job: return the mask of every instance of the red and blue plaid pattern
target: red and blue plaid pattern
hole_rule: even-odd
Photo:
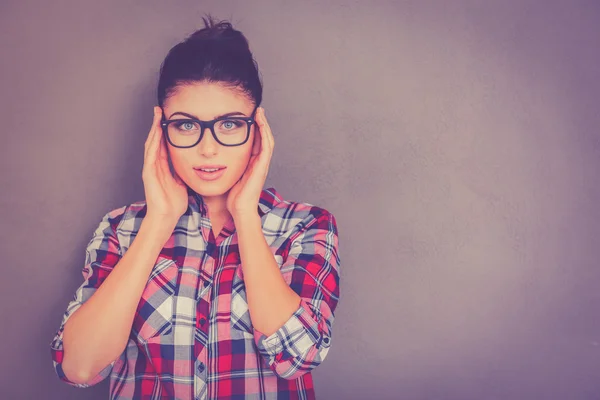
[[[157,259],[139,303],[126,348],[122,354],[87,384],[75,384],[67,379],[61,367],[63,356],[63,329],[70,316],[94,293],[130,246],[139,229],[146,212],[145,202],[138,202],[111,211],[104,216],[87,247],[83,273],[84,281],[69,304],[51,346],[53,361],[58,377],[73,386],[86,387],[96,384],[110,375],[110,399],[315,399],[311,370],[323,361],[330,349],[335,309],[339,299],[339,276],[338,233],[334,216],[326,210],[309,204],[284,201],[273,187],[262,191],[258,209],[265,237],[287,283],[302,298],[300,307],[279,330],[268,337],[252,327],[248,308],[235,227],[231,219],[215,239],[202,197],[188,189],[189,205]]]

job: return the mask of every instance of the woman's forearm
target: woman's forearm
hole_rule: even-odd
[[[277,331],[292,315],[298,309],[301,299],[286,283],[271,250],[266,241],[263,233],[260,217],[254,214],[245,216],[239,216],[234,219],[238,236],[239,247],[247,298],[252,324],[257,330],[268,336]]]
[[[85,383],[118,357],[124,350],[128,340],[137,307],[151,271],[161,250],[173,231],[175,224],[169,221],[146,217],[142,222],[139,232],[130,247],[93,295],[70,317],[65,326],[63,334],[63,347],[64,355],[62,368],[67,378],[77,383]]]

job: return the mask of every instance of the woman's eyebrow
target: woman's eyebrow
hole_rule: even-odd
[[[235,112],[231,112],[214,117],[214,119],[217,119],[225,117],[234,116],[244,116],[246,115],[242,113],[237,111]],[[168,119],[171,119],[173,116],[178,115],[182,115],[191,118],[196,119],[200,119],[198,118],[192,114],[190,114],[182,112],[176,112],[172,114],[171,115]]]

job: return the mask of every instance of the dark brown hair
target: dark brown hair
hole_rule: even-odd
[[[168,53],[161,66],[157,94],[159,107],[163,107],[165,100],[176,92],[178,86],[196,82],[212,82],[224,84],[229,87],[240,89],[244,93],[254,102],[255,106],[260,106],[262,99],[262,83],[259,76],[258,66],[251,53],[247,39],[240,31],[233,29],[232,24],[227,21],[216,22],[212,16],[208,15],[203,18],[205,27],[192,33],[182,42],[174,46]]]

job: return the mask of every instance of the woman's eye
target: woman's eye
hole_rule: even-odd
[[[225,129],[232,129],[237,126],[236,125],[235,122],[231,121],[224,121],[222,125]]]
[[[177,127],[182,130],[193,130],[195,126],[196,125],[192,122],[182,122],[178,124]]]
[[[237,130],[245,126],[245,122],[242,120],[224,120],[220,122],[219,127],[225,130]]]

